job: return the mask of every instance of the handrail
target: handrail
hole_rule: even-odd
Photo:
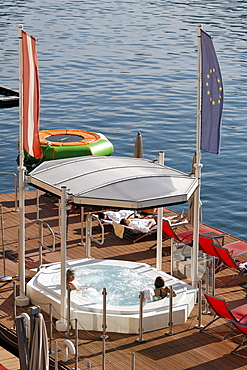
[[[99,241],[96,239],[91,235],[90,236],[91,240],[95,241],[97,244],[102,245],[103,245],[104,241],[104,227],[103,225],[97,216],[91,213],[89,213],[93,219],[94,217],[98,222],[99,226],[100,225],[102,233],[101,241]]]
[[[52,235],[52,244],[53,244],[52,248],[49,247],[43,244],[43,234],[40,241],[41,246],[47,249],[52,252],[56,251],[55,250],[55,235],[49,224],[39,219],[35,220],[34,220],[29,223],[25,225],[26,228],[36,223],[42,225],[46,226],[48,228]]]
[[[0,174],[13,175],[14,177],[14,182],[15,198],[15,209],[12,211],[18,211],[17,200],[17,175],[15,173],[9,172],[0,172]]]
[[[38,272],[42,265],[42,249],[43,247],[52,252],[56,251],[55,250],[55,235],[49,224],[39,219],[35,220],[34,220],[29,223],[25,225],[25,229],[26,228],[34,224],[38,224],[40,225],[39,234],[39,261]],[[43,243],[43,228],[44,226],[48,228],[51,233],[52,237],[52,248],[51,248],[47,246]]]

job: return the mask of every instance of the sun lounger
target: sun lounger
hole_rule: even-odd
[[[219,245],[214,244],[213,245],[218,256],[221,259],[225,266],[231,268],[237,275],[229,280],[225,285],[226,285],[247,274],[247,260],[238,262],[236,262],[227,248],[218,246]]]
[[[143,227],[143,229],[135,228],[125,225],[119,224],[119,219],[116,214],[116,218],[114,213],[118,213],[119,212],[112,212],[112,215],[115,220],[103,219],[101,219],[102,222],[113,226],[114,231],[116,235],[117,236],[121,238],[125,238],[132,241],[134,243],[141,240],[143,238],[153,234],[157,233],[157,224],[153,225],[149,230],[147,227]],[[175,223],[171,226],[178,226],[187,224],[189,222],[186,220],[177,220],[179,221]],[[163,218],[163,222],[165,220],[169,222],[170,222],[168,218],[167,219]],[[173,216],[169,218],[171,220],[177,216]],[[143,217],[143,219],[150,219],[150,217]],[[137,219],[141,221],[142,218]],[[155,219],[158,216],[154,216]],[[130,214],[134,214],[134,212]],[[118,222],[114,221],[118,220]]]
[[[169,238],[173,239],[179,243],[183,244],[187,244],[193,241],[193,230],[189,230],[178,234],[175,233],[175,231],[172,227],[173,225],[171,226],[169,222],[165,219],[162,224],[163,230],[164,235],[165,235]],[[209,227],[204,227],[199,229],[199,234],[212,233],[219,235],[220,238],[223,234],[220,231],[213,229]]]
[[[232,319],[232,323],[243,335],[244,333],[244,337],[241,343],[230,352],[233,354],[235,354],[245,358],[246,360],[246,356],[243,356],[238,353],[237,352],[238,349],[244,346],[247,340],[247,326],[246,324],[242,324],[233,320]]]
[[[208,332],[205,331],[211,324],[215,322],[221,318],[225,319],[229,321],[233,320],[236,322],[241,323],[245,323],[247,320],[247,304],[243,305],[242,305],[231,310],[228,307],[228,305],[225,300],[205,293],[204,295],[212,309],[213,309],[215,313],[213,318],[204,328],[200,329],[201,332],[205,332],[211,335],[215,336],[217,336],[213,334],[207,331]],[[225,339],[232,331],[229,331],[231,332],[227,334],[220,339]]]

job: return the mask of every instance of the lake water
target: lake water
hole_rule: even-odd
[[[247,161],[246,157],[247,139],[246,109],[247,90],[247,2],[225,0],[221,2],[198,0],[190,0],[186,2],[170,1],[125,0],[63,1],[56,0],[10,1],[0,0],[1,9],[0,28],[0,84],[18,90],[18,24],[23,24],[26,31],[38,39],[37,47],[41,88],[41,116],[40,129],[68,128],[89,130],[104,133],[115,146],[114,156],[132,155],[137,131],[142,133],[145,159],[154,159],[159,151],[165,151],[165,164],[189,174],[195,147],[197,66],[197,25],[201,22],[204,30],[212,36],[221,68],[225,92],[222,126],[221,155],[202,153],[202,179],[201,196],[203,203],[203,218],[204,222],[246,240],[247,186]],[[17,141],[18,137],[18,108],[0,109],[0,171],[16,172]],[[0,175],[0,193],[12,191],[12,178]]]

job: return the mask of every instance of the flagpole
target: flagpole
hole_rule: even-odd
[[[200,211],[200,198],[201,176],[201,170],[202,164],[200,163],[201,157],[201,150],[200,146],[201,138],[201,26],[199,23],[198,28],[198,64],[197,69],[198,73],[197,78],[197,108],[196,131],[196,152],[195,171],[195,175],[198,180],[198,186],[194,194],[194,218],[193,241],[192,255],[191,268],[191,280],[192,286],[197,287],[198,275],[198,265],[199,243],[199,233]]]
[[[18,25],[19,51],[19,165],[18,169],[19,175],[19,229],[18,251],[19,269],[20,291],[20,295],[16,297],[16,301],[17,305],[21,306],[25,306],[29,304],[29,298],[25,294],[25,196],[24,181],[25,171],[24,162],[23,139],[23,107],[22,103],[23,101],[22,78],[22,35],[23,25]]]
[[[162,240],[163,242],[162,235],[162,230],[163,212],[163,207],[159,207],[158,209],[158,213],[157,232],[157,239],[156,258],[156,267],[158,270],[162,270]],[[164,165],[164,152],[160,150],[158,160],[159,164]]]

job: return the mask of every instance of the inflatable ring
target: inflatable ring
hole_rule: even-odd
[[[32,157],[25,153],[25,166],[29,170],[44,161],[60,159],[90,155],[97,156],[106,156],[111,155],[114,149],[112,144],[103,134],[99,133],[90,132],[82,130],[67,129],[58,129],[54,130],[49,130],[39,131],[39,135],[43,156],[43,158],[37,159]]]
[[[59,129],[57,130],[48,130],[40,131],[39,134],[40,144],[42,145],[65,146],[70,146],[87,145],[97,141],[101,139],[101,138],[100,134],[81,130],[67,129],[69,130],[63,129]],[[63,137],[68,139],[68,141],[63,141],[61,138]]]

